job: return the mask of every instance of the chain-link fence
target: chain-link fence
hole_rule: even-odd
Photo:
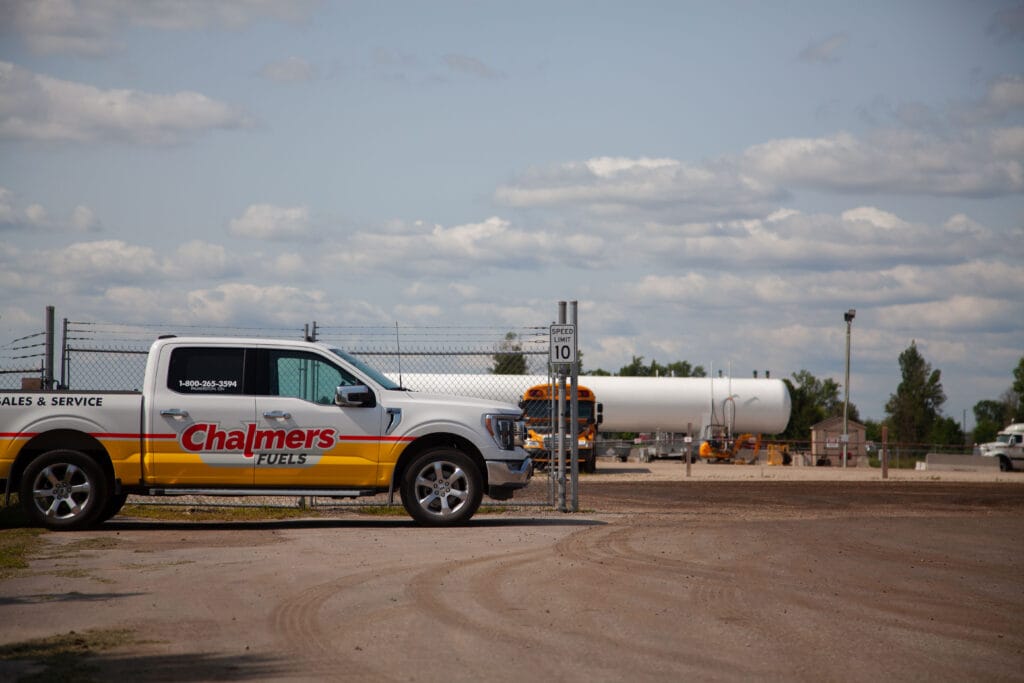
[[[471,394],[508,402],[522,393],[529,380],[512,378],[495,383],[496,376],[547,376],[548,330],[546,326],[510,328],[485,327],[371,326],[352,327],[308,325],[303,328],[186,327],[166,325],[124,325],[64,320],[58,384],[62,387],[79,391],[141,390],[148,347],[160,335],[311,339],[345,350],[372,367],[396,379],[412,379],[406,385],[416,389],[415,377],[422,383],[430,379],[431,390],[437,390],[439,377],[446,393],[467,392],[466,379],[487,377]]]
[[[11,341],[0,347],[0,389],[40,388],[43,384],[45,374],[44,363],[46,344],[46,331],[28,335]]]

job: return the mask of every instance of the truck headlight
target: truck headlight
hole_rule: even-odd
[[[484,421],[486,428],[495,442],[501,450],[514,450],[518,446],[522,446],[524,442],[525,430],[525,422],[520,420],[518,415],[506,414],[490,414],[485,416]]]

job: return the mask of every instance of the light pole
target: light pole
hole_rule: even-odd
[[[855,309],[849,309],[844,315],[844,319],[847,327],[846,332],[846,347],[845,378],[844,387],[845,393],[843,413],[842,459],[842,467],[847,468],[849,434],[848,427],[849,390],[850,374],[850,357],[851,335],[851,327],[856,313]]]

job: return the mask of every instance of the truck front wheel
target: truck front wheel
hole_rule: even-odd
[[[404,507],[413,519],[424,524],[436,526],[461,524],[467,522],[477,510],[481,502],[483,490],[482,476],[478,467],[472,459],[460,451],[448,448],[438,448],[427,451],[416,457],[405,471],[401,485],[401,494]]]
[[[105,508],[109,487],[106,475],[96,461],[81,452],[72,450],[55,450],[44,453],[29,463],[22,476],[19,494],[22,505],[29,519],[33,524],[56,530],[75,530],[88,527],[96,523]]]

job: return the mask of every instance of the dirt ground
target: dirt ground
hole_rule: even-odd
[[[0,582],[0,645],[90,629],[130,628],[132,640],[83,660],[94,680],[428,681],[903,680],[1024,680],[1024,473],[897,473],[883,482],[876,471],[695,465],[688,480],[680,462],[608,464],[581,481],[579,514],[526,506],[478,516],[466,527],[440,530],[415,527],[403,517],[369,518],[346,510],[325,519],[237,523],[150,522],[120,516],[95,531],[44,535],[44,549],[26,572]],[[0,661],[0,680],[11,680],[39,669],[28,662]],[[539,477],[519,501],[544,500],[548,483]]]

